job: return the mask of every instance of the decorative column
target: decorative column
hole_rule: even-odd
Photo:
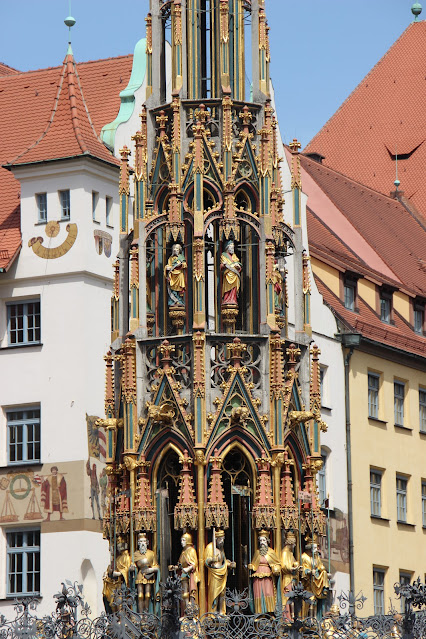
[[[113,279],[113,292],[111,300],[111,319],[112,323],[111,342],[112,343],[118,338],[119,334],[119,301],[120,297],[119,292],[119,283],[120,265],[118,259],[113,265],[114,272]]]
[[[179,92],[182,86],[183,77],[182,76],[182,9],[181,0],[174,0],[171,9],[172,33],[172,92]]]
[[[119,186],[120,206],[120,234],[127,236],[128,232],[128,212],[130,191],[129,176],[129,161],[128,159],[131,152],[125,144],[120,151],[121,156]]]
[[[152,490],[148,475],[150,462],[146,461],[143,454],[138,463],[139,470],[138,475],[133,519],[135,532],[152,532],[156,530],[156,512],[153,506],[152,499]]]
[[[206,589],[204,563],[205,541],[205,517],[204,513],[205,491],[205,469],[206,463],[204,453],[202,449],[196,449],[195,454],[195,464],[197,468],[197,493],[198,515],[198,551],[199,565],[204,567],[200,570],[199,599],[200,615],[203,615],[206,611]]]
[[[152,16],[150,12],[145,19],[146,25],[146,59],[147,77],[146,96],[146,100],[151,96],[152,92],[153,81],[152,76],[152,50],[153,52],[152,43]]]
[[[262,457],[255,460],[258,470],[256,495],[252,511],[253,525],[256,530],[266,529],[270,530],[275,529],[277,525],[276,510],[273,499],[270,472],[270,464],[266,456],[264,451],[262,451]]]
[[[130,250],[130,315],[129,328],[131,332],[135,331],[139,326],[139,249],[137,244],[133,244]]]
[[[291,530],[296,531],[299,527],[299,522],[298,509],[295,502],[294,491],[292,484],[292,480],[290,467],[293,465],[293,461],[289,459],[287,451],[284,452],[284,468],[282,478],[281,490],[280,509],[281,520],[283,527],[286,531]]]
[[[306,333],[311,336],[312,334],[310,306],[310,300],[311,292],[309,270],[309,264],[310,258],[304,250],[302,256],[303,280],[304,308],[304,324],[303,328]]]
[[[219,450],[215,449],[214,454],[216,456],[210,458],[211,465],[211,478],[207,504],[204,507],[206,528],[210,528],[214,527],[220,529],[227,529],[229,526],[229,514],[228,507],[224,498],[221,474],[221,459],[218,455]]]
[[[191,467],[192,463],[192,459],[188,455],[188,451],[185,449],[183,458],[180,460],[182,467],[180,479],[180,484],[178,500],[174,510],[174,525],[175,529],[184,531],[187,529],[196,530],[198,527],[198,506],[195,501],[195,497]]]

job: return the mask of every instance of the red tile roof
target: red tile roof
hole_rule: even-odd
[[[20,73],[21,72],[5,64],[0,62],[0,76],[11,75],[12,75]]]
[[[302,179],[302,186],[308,197],[308,205],[322,224],[316,224],[310,219],[310,228],[313,233],[313,250],[320,246],[325,252],[331,239],[330,234],[334,232],[331,254],[333,250],[341,253],[340,259],[354,265],[354,260],[377,273],[383,283],[396,282],[396,286],[410,294],[426,297],[426,223],[421,221],[400,202],[375,191],[327,167],[301,155],[301,168],[320,188],[337,210],[349,223],[353,231],[353,240],[350,232],[337,228],[339,221],[336,214],[330,215],[323,202],[317,198],[312,202],[309,198],[310,190]],[[358,242],[358,236],[362,237],[365,243]]]
[[[395,178],[395,148],[398,154],[398,174],[405,196],[426,218],[426,182],[424,178],[426,162],[426,136],[425,119],[426,89],[424,55],[426,48],[426,20],[411,24],[306,147],[304,152],[315,152],[326,156],[323,163],[386,195],[392,191]]]
[[[351,311],[345,308],[343,303],[322,281],[318,276],[314,275],[316,284],[325,302],[336,317],[342,321],[346,328],[352,331],[361,333],[365,338],[391,346],[405,352],[409,352],[426,357],[426,339],[415,334],[412,329],[398,313],[394,310],[394,325],[383,323],[376,312],[358,295],[358,301],[359,313]]]
[[[46,130],[52,115],[52,111],[58,91],[58,81],[63,75],[64,66],[0,76],[0,141],[0,166],[10,162],[40,138]],[[82,97],[76,97],[78,115],[86,113],[85,119],[89,122],[86,111],[86,106],[97,135],[99,135],[102,127],[116,117],[120,106],[119,94],[127,85],[131,72],[133,56],[129,55],[115,58],[79,63],[76,93],[84,97],[85,108]],[[20,247],[20,218],[19,205],[20,185],[10,171],[0,167],[0,269],[8,268]],[[89,150],[97,153],[99,147],[90,123],[81,126],[83,139],[90,137]],[[74,128],[73,139],[77,142]],[[102,153],[107,151],[103,148]]]

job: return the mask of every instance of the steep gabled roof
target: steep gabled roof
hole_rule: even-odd
[[[336,231],[339,221],[336,215],[332,215],[318,198],[309,200],[309,188],[307,188],[308,204],[316,216],[323,224],[314,226],[315,238],[313,249],[319,245],[325,247],[330,240],[330,229],[340,240],[340,250],[343,256],[342,241],[356,256],[358,261],[376,272],[384,283],[396,282],[397,286],[412,295],[426,297],[426,222],[422,222],[399,201],[381,194],[330,168],[301,155],[300,157],[302,170],[313,179],[336,209],[353,228],[353,242],[349,232],[344,237],[340,226]],[[364,245],[357,240],[357,234],[365,240]],[[302,183],[305,191],[306,184],[302,176]],[[354,261],[351,255],[349,262]]]
[[[370,187],[387,195],[392,191],[396,173],[395,154],[398,153],[398,175],[406,198],[426,217],[426,182],[424,178],[426,162],[426,84],[424,54],[426,47],[426,21],[419,21],[410,25],[305,148],[304,152],[318,153],[324,156],[323,164],[339,171]]]
[[[115,157],[102,143],[98,137],[91,118],[83,93],[77,68],[70,48],[64,61],[59,79],[57,92],[53,104],[49,120],[46,127],[40,137],[33,142],[30,146],[22,151],[12,160],[8,166],[13,166],[76,157],[83,155],[92,157],[116,166],[120,163]]]
[[[63,73],[63,66],[25,72],[10,73],[6,75],[0,75],[0,211],[0,269],[8,269],[21,246],[20,223],[20,185],[11,172],[1,167],[31,146],[46,130],[52,115],[52,110],[58,91],[58,81]],[[114,119],[120,109],[120,99],[119,94],[127,85],[132,69],[133,55],[79,63],[78,68],[80,89],[97,136],[104,125]]]
[[[0,76],[13,75],[20,73],[21,72],[1,62],[0,63]]]

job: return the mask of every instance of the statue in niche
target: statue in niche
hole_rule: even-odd
[[[237,564],[226,559],[224,548],[225,535],[223,530],[213,531],[213,541],[207,545],[205,550],[204,561],[208,571],[208,611],[226,615],[226,610],[225,593],[227,580],[228,568],[235,568]]]
[[[306,538],[305,550],[301,557],[301,565],[300,569],[302,582],[305,590],[312,592],[318,604],[318,600],[325,599],[329,591],[329,576],[326,569],[323,564],[319,553],[315,537],[311,538]],[[302,610],[302,614],[308,615],[308,604],[303,603],[305,610]]]
[[[113,599],[115,591],[121,588],[124,583],[126,587],[129,587],[129,571],[131,564],[131,558],[129,553],[127,541],[121,534],[117,539],[117,556],[114,563],[111,559],[111,564],[108,568],[103,578],[103,589],[102,593],[106,612],[108,613],[115,612],[115,608],[113,604]]]
[[[274,265],[273,275],[274,293],[274,301],[275,311],[281,314],[284,314],[285,302],[285,287],[283,274],[279,268],[277,260]]]
[[[154,552],[148,549],[148,540],[145,532],[138,535],[138,546],[139,550],[134,553],[134,561],[133,572],[136,572],[136,566],[138,570],[135,581],[138,593],[138,612],[143,613],[149,612],[150,602],[155,598],[156,582],[158,582],[159,572],[159,567]]]
[[[222,274],[222,304],[236,306],[239,300],[237,300],[240,287],[240,274],[242,269],[242,265],[235,253],[235,245],[233,240],[229,240],[225,245],[225,249],[220,258],[220,266]]]
[[[281,564],[279,558],[273,549],[269,547],[269,532],[266,530],[260,530],[258,540],[258,547],[248,568],[253,572],[252,576],[253,582],[253,593],[255,613],[271,613],[275,611],[277,603],[277,595],[280,591],[279,581],[281,572]]]
[[[282,592],[282,603],[285,617],[289,620],[292,620],[294,616],[294,607],[292,603],[289,603],[287,595],[293,588],[294,582],[299,570],[299,565],[294,556],[294,553],[296,545],[296,535],[291,531],[286,533],[285,544],[281,554],[282,576],[281,586]]]
[[[184,273],[187,266],[181,245],[177,243],[172,246],[172,254],[169,258],[165,270],[165,274],[167,282],[168,302],[168,306],[184,306],[185,304],[184,296],[185,290],[185,277]]]
[[[183,602],[185,609],[189,602],[198,603],[198,585],[200,578],[198,567],[198,559],[197,552],[193,545],[192,534],[185,532],[181,538],[182,552],[181,552],[177,566],[169,566],[169,570],[180,570],[183,596]]]

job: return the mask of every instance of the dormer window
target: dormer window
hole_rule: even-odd
[[[344,307],[349,310],[354,312],[358,310],[357,307],[357,281],[359,276],[354,273],[346,272],[343,278],[343,299]]]
[[[385,291],[380,291],[380,318],[382,322],[390,324],[391,320],[391,308],[392,294]]]
[[[70,191],[68,190],[62,190],[64,191],[59,191],[60,202],[61,208],[61,219],[64,220],[69,220],[70,218]]]
[[[424,305],[419,302],[415,302],[414,305],[413,324],[414,330],[418,335],[423,335],[424,331],[425,312]]]
[[[36,198],[38,215],[38,223],[47,223],[47,193],[40,193],[36,194]]]

